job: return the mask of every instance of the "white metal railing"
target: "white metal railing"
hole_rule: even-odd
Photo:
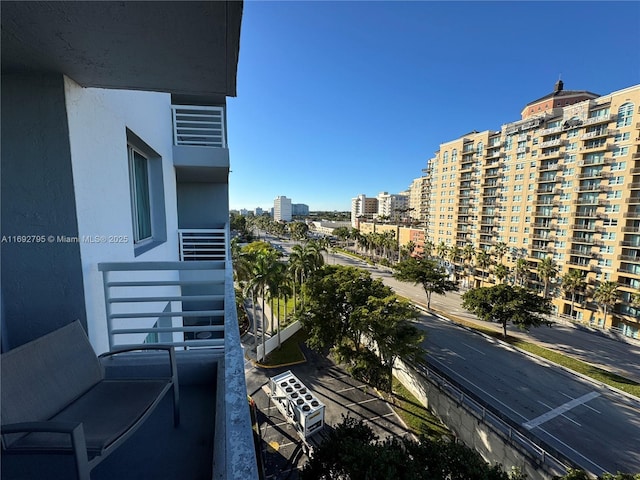
[[[172,105],[173,131],[174,145],[183,146],[193,146],[226,148],[225,120],[223,107],[204,106]]]
[[[203,347],[223,349],[225,342],[225,307],[229,300],[225,295],[225,276],[226,262],[115,262],[98,264],[98,270],[102,272],[110,350],[115,346],[133,346],[149,343],[169,344],[186,349]]]
[[[228,250],[227,228],[220,229],[182,229],[178,230],[180,261],[227,261]]]

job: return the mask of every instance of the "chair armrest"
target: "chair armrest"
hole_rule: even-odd
[[[169,355],[171,378],[174,384],[178,384],[177,371],[177,365],[175,352],[175,348],[171,345],[161,345],[143,345],[132,347],[128,347],[116,348],[108,352],[103,353],[97,358],[101,359],[117,355],[122,353],[151,350],[159,350],[166,351]]]
[[[2,435],[8,434],[23,433],[45,432],[73,434],[76,429],[80,429],[83,433],[82,423],[72,422],[44,421],[40,421],[36,422],[25,422],[9,424],[5,424],[0,427]]]
[[[0,433],[3,437],[3,446],[4,444],[4,435],[9,434],[47,432],[54,433],[67,434],[70,436],[76,467],[76,471],[79,480],[89,480],[89,468],[87,448],[84,431],[82,423],[70,422],[43,421],[37,422],[27,422],[8,424],[0,426]]]

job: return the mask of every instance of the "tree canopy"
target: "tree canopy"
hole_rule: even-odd
[[[423,436],[418,440],[392,437],[381,440],[374,433],[370,426],[351,417],[343,417],[342,422],[329,431],[328,435],[315,450],[313,457],[309,460],[300,473],[299,480],[374,480],[523,480],[527,478],[526,474],[517,469],[507,474],[499,463],[492,465],[485,461],[479,453],[460,442],[441,439],[434,440]],[[554,476],[552,480],[588,480],[592,477],[582,470],[570,469],[564,476]],[[631,474],[619,472],[615,474],[604,473],[596,480],[640,480],[640,474]]]
[[[449,291],[458,291],[457,282],[449,280],[449,275],[446,269],[434,260],[426,259],[409,258],[398,263],[395,267],[393,277],[400,281],[411,282],[422,285],[424,290],[427,295],[427,308],[430,309],[430,304],[432,293],[443,295]]]
[[[423,352],[419,346],[423,338],[420,332],[410,321],[416,318],[417,312],[409,302],[399,299],[381,280],[372,278],[368,271],[337,265],[325,265],[310,276],[304,286],[305,296],[308,300],[300,320],[303,327],[308,334],[307,344],[313,349],[323,351],[332,350],[337,356],[339,361],[345,362],[360,378],[391,392],[391,372],[394,361],[400,356],[415,359]]]
[[[424,480],[440,480],[444,479],[459,480],[477,479],[482,480],[509,480],[509,476],[497,465],[491,466],[476,452],[460,443],[441,440],[434,441],[424,437],[417,441],[406,438],[400,439],[393,437],[381,440],[375,435],[370,427],[361,420],[357,421],[350,417],[344,417],[342,422],[329,432],[328,436],[315,451],[313,457],[305,466],[300,474],[300,480],[337,479]]]
[[[510,323],[521,329],[526,329],[533,326],[537,326],[550,323],[542,316],[551,313],[551,305],[550,300],[539,296],[524,288],[505,284],[501,284],[494,286],[471,289],[463,294],[462,299],[464,308],[485,321],[496,322],[502,325],[505,339],[507,335],[507,324]]]

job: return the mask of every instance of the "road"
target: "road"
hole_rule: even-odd
[[[428,332],[423,346],[427,352],[427,361],[436,367],[484,402],[498,410],[516,424],[526,429],[584,469],[595,474],[606,472],[640,472],[640,417],[640,400],[613,391],[545,361],[534,358],[505,344],[456,326],[433,315],[425,314],[420,317],[420,325]]]
[[[424,343],[428,361],[486,404],[499,411],[512,422],[527,430],[582,468],[595,474],[610,472],[640,472],[640,399],[623,394],[545,361],[524,353],[503,343],[476,333],[430,314],[422,314],[418,323],[427,333]],[[566,326],[542,327],[520,335],[591,363],[613,370],[630,378],[640,379],[640,350],[637,346]],[[336,263],[366,268],[375,278],[380,278],[402,296],[424,303],[425,295],[423,288],[394,280],[389,272],[371,266],[350,257],[339,255],[329,255],[326,263]],[[500,327],[479,320],[461,309],[459,294],[432,297],[432,308],[489,326]]]
[[[517,336],[615,373],[640,383],[640,342],[629,343],[613,339],[605,335],[564,323],[554,323],[552,327],[542,327],[534,328],[527,332],[516,330],[509,330],[509,335]],[[342,255],[331,255],[327,262],[361,267],[369,270],[374,278],[380,278],[398,294],[419,304],[426,305],[426,295],[422,287],[393,279],[391,273],[369,265],[354,258]],[[431,301],[431,308],[446,315],[452,315],[497,331],[502,331],[498,324],[482,321],[462,308],[461,293],[450,292],[443,296],[433,294]]]

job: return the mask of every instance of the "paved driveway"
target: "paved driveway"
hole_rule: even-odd
[[[303,349],[308,361],[298,365],[269,369],[262,369],[248,365],[246,370],[247,388],[257,407],[263,454],[267,479],[274,480],[297,479],[298,468],[302,468],[308,460],[301,447],[301,442],[292,425],[288,423],[262,389],[270,377],[290,369],[307,388],[315,394],[325,405],[325,422],[329,427],[341,423],[343,415],[364,420],[380,438],[391,436],[403,437],[410,434],[405,426],[386,401],[380,398],[374,390],[353,379],[341,368],[322,356],[308,350]]]

